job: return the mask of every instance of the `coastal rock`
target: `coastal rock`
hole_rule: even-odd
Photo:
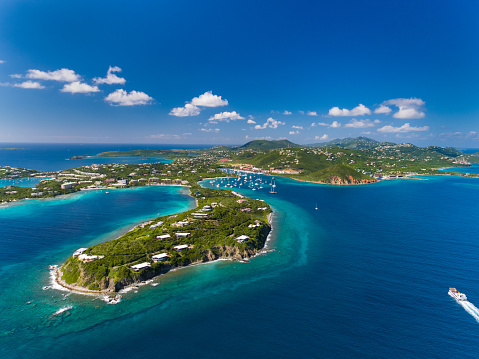
[[[329,183],[325,183],[325,184],[344,185],[366,184],[376,182],[376,180],[374,179],[356,179],[351,176],[343,177],[336,176],[332,176]]]

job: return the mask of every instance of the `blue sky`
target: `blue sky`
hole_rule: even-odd
[[[479,148],[479,21],[479,2],[474,0],[455,3],[448,1],[277,1],[144,1],[140,3],[128,1],[43,1],[1,0],[0,10],[0,142],[35,142],[241,144],[253,139],[287,139],[300,144],[315,143],[336,138],[365,136],[380,140]]]

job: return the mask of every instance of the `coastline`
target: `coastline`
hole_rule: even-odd
[[[194,266],[228,260],[233,262],[238,261],[242,261],[249,262],[249,259],[253,258],[261,254],[264,254],[270,251],[268,248],[268,243],[271,239],[271,235],[273,231],[273,227],[272,223],[274,215],[274,211],[267,215],[267,221],[270,227],[270,230],[266,238],[262,248],[246,250],[242,253],[238,251],[234,256],[228,256],[220,255],[219,257],[212,260],[208,259],[191,263],[185,266],[169,268],[165,273],[161,273],[147,279],[146,281],[151,281],[172,271]],[[90,290],[83,287],[68,284],[64,281],[61,278],[63,274],[61,270],[61,264],[53,271],[51,271],[52,282],[58,285],[63,289],[51,287],[54,289],[61,290],[65,290],[76,293],[86,295],[117,295],[121,292],[127,292],[131,290],[131,288],[146,284],[145,281],[135,282],[122,287],[118,292],[109,290]],[[188,195],[195,200],[195,206],[198,207],[198,200],[189,191]],[[191,188],[190,186],[180,185],[179,186]],[[130,231],[138,226],[138,224],[128,231]]]
[[[239,259],[232,257],[220,257],[213,260],[199,261],[191,263],[185,266],[177,267],[173,267],[166,272],[154,276],[144,281],[136,282],[125,286],[117,292],[105,290],[91,290],[81,287],[65,283],[61,278],[62,273],[59,266],[53,271],[52,278],[53,283],[58,285],[62,288],[56,288],[53,286],[50,288],[58,290],[67,291],[74,293],[85,295],[95,295],[99,296],[103,295],[114,296],[128,292],[137,287],[150,283],[155,280],[164,275],[166,275],[170,272],[197,266],[210,264],[221,261],[229,261],[233,262],[240,261],[238,262],[248,263],[250,259],[269,252],[272,251],[267,248],[267,243],[271,240],[270,237],[272,230],[272,228],[266,239],[264,247],[258,250],[253,250],[253,255]]]
[[[37,198],[31,198],[15,199],[11,201],[3,203],[0,202],[0,208],[6,208],[17,205],[25,204],[25,202],[34,200],[43,201],[52,201],[68,199],[69,197],[73,197],[80,194],[94,191],[109,190],[121,190],[136,189],[148,187],[160,186],[164,187],[168,186],[173,187],[173,186],[180,187],[185,187],[189,188],[191,186],[179,184],[147,184],[142,186],[122,187],[107,187],[101,188],[81,189],[77,191],[71,193],[65,194],[61,194],[53,197]]]
[[[328,183],[317,181],[311,181],[300,179],[295,178],[286,176],[283,177],[287,178],[300,182],[318,184],[324,185],[339,186],[356,186],[373,184],[379,182],[381,181],[377,180],[361,183]]]

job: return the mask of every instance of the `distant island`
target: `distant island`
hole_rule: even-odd
[[[259,140],[251,141],[241,146],[217,146],[207,149],[185,150],[139,150],[104,152],[91,157],[99,157],[138,156],[142,157],[169,156],[173,161],[167,164],[157,163],[146,165],[101,165],[83,166],[56,172],[45,172],[6,166],[0,168],[0,179],[9,179],[29,177],[50,177],[33,188],[16,186],[0,187],[0,202],[5,203],[24,199],[53,197],[87,189],[115,187],[123,187],[190,182],[213,176],[224,175],[218,168],[232,168],[272,175],[287,177],[301,181],[339,185],[366,184],[386,179],[401,178],[413,175],[455,174],[453,175],[476,177],[476,174],[446,172],[437,169],[452,167],[466,167],[479,162],[478,154],[466,154],[459,150],[449,147],[430,146],[421,148],[408,143],[397,144],[389,142],[380,142],[364,137],[357,137],[331,141],[326,143],[302,146],[286,140],[274,141]],[[199,169],[192,172],[192,168]]]
[[[72,156],[69,160],[79,160],[87,158],[100,158],[123,157],[143,157],[147,158],[156,157],[174,157],[180,155],[195,154],[199,151],[184,150],[180,149],[164,150],[151,150],[147,149],[145,150],[116,151],[109,151],[100,153],[96,155],[88,155]]]

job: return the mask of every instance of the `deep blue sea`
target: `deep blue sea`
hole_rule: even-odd
[[[70,168],[94,164],[122,163],[129,164],[133,164],[157,162],[170,162],[160,157],[151,157],[146,159],[138,157],[93,158],[87,158],[79,160],[68,160],[74,156],[91,155],[96,155],[102,152],[111,151],[126,151],[138,149],[192,149],[213,147],[208,145],[161,145],[129,144],[46,144],[24,143],[0,143],[0,166],[8,166],[47,171],[57,171]]]
[[[342,187],[302,183],[276,177],[277,194],[270,194],[268,186],[255,191],[243,187],[236,190],[254,198],[265,199],[274,209],[273,230],[267,249],[272,251],[253,258],[250,263],[222,261],[174,271],[155,279],[156,286],[146,285],[124,295],[121,304],[108,305],[96,297],[72,294],[64,299],[62,291],[42,288],[50,285],[48,265],[62,263],[75,249],[114,238],[145,219],[190,208],[195,205],[183,187],[152,187],[81,193],[54,200],[33,200],[0,209],[0,272],[3,280],[0,292],[0,358],[141,358],[162,356],[179,358],[479,358],[479,312],[472,304],[479,305],[479,179],[450,176],[435,176],[387,181],[370,185]],[[466,293],[472,305],[465,309],[446,294],[450,286]],[[209,180],[203,186],[212,186]]]
[[[470,165],[472,166],[461,167],[457,167],[447,168],[443,170],[445,171],[454,172],[467,173],[471,173],[478,174],[479,172],[479,165],[475,164]]]

